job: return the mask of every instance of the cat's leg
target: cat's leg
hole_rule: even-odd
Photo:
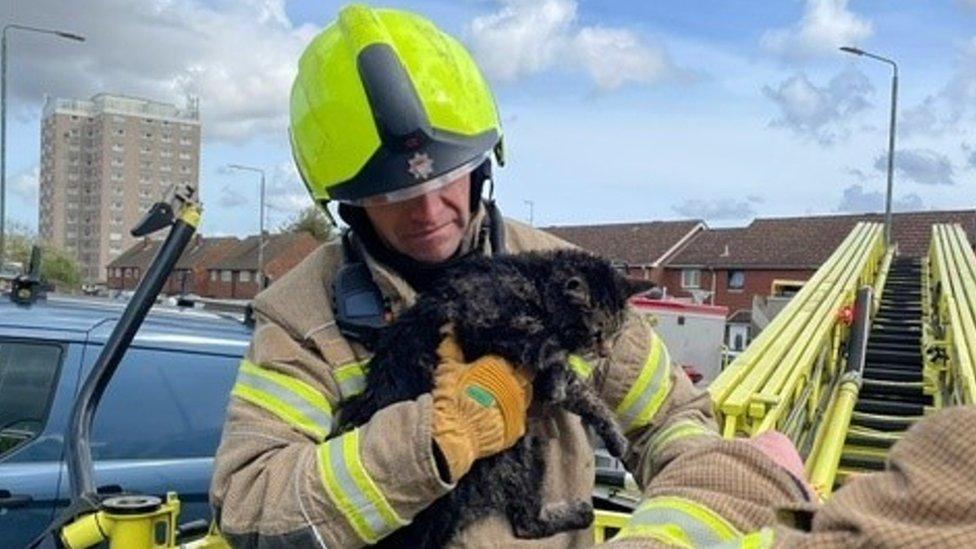
[[[609,453],[618,458],[623,456],[628,446],[628,441],[621,431],[615,419],[613,412],[597,394],[595,390],[572,373],[571,378],[566,382],[567,398],[562,404],[565,409],[580,416],[584,423],[592,427],[604,442]]]
[[[550,338],[538,345],[537,374],[533,386],[536,393],[535,398],[542,400],[545,404],[559,404],[567,398],[567,373],[571,372],[567,365],[568,356],[559,346],[558,341],[554,338]]]
[[[592,523],[594,517],[592,505],[586,501],[572,501],[543,505],[542,500],[543,496],[542,485],[545,467],[543,441],[535,436],[524,447],[518,461],[519,467],[516,473],[510,477],[515,481],[508,483],[508,501],[507,512],[516,537],[524,539],[534,539],[545,538],[564,531],[586,528]]]

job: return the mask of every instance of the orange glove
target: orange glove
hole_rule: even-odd
[[[446,460],[452,482],[468,472],[474,460],[500,452],[512,446],[525,432],[526,411],[531,400],[531,379],[499,356],[488,355],[466,364],[462,352],[452,335],[448,334],[436,350],[441,361],[434,374],[433,405],[433,437]]]

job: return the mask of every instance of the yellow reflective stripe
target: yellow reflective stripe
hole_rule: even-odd
[[[328,435],[332,426],[332,411],[331,406],[324,396],[308,384],[283,374],[262,368],[245,359],[241,361],[237,379],[231,394],[260,407],[272,413],[291,425],[310,434],[318,441],[324,440]]]
[[[626,526],[618,534],[617,539],[624,539],[630,537],[647,537],[683,547],[713,547],[724,543],[742,540],[743,536],[731,523],[710,509],[691,500],[677,497],[657,497],[647,501],[637,509]]]
[[[739,538],[717,545],[713,546],[712,549],[767,549],[772,548],[775,540],[775,533],[773,529],[767,527]]]
[[[580,356],[574,354],[568,355],[568,366],[579,376],[585,379],[591,376],[593,370],[593,366]]]
[[[400,517],[388,503],[363,466],[359,453],[359,428],[318,445],[317,451],[321,481],[329,497],[363,541],[371,544],[410,522]]]
[[[341,395],[343,399],[348,399],[363,392],[366,382],[365,378],[364,367],[367,361],[350,363],[340,366],[334,370],[334,376],[339,386]]]
[[[760,530],[761,531],[751,533],[743,537],[741,541],[737,546],[741,549],[768,549],[773,547],[775,539],[775,531],[771,528],[766,527]]]
[[[616,412],[626,432],[650,423],[671,389],[670,366],[670,359],[669,354],[662,340],[656,333],[652,333],[651,348],[647,359],[638,377],[616,409]]]
[[[719,436],[715,432],[710,430],[699,422],[695,420],[685,419],[687,420],[681,420],[669,425],[653,436],[648,445],[648,454],[655,455],[661,451],[670,444],[678,440],[694,436]]]

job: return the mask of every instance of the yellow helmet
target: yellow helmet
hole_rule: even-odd
[[[501,130],[494,100],[485,80],[465,47],[424,18],[404,11],[352,5],[342,9],[337,18],[310,43],[301,58],[290,101],[290,139],[297,168],[315,201],[337,201],[358,205],[392,202],[408,199],[445,185],[483,164],[493,149],[500,165],[503,161]]]

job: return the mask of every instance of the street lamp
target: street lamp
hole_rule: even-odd
[[[529,220],[530,226],[534,226],[534,201],[528,200],[522,200],[529,208]]]
[[[892,207],[892,190],[894,153],[896,122],[896,114],[898,79],[898,66],[893,60],[870,53],[858,48],[845,46],[838,48],[842,51],[855,55],[868,57],[891,65],[893,70],[892,81],[888,155],[887,160],[887,185],[885,209],[885,244],[887,250],[891,245]]]
[[[3,27],[0,39],[0,271],[3,267],[5,255],[5,219],[6,197],[6,115],[7,106],[6,91],[6,77],[7,65],[6,61],[7,41],[7,30],[18,30],[46,34],[51,34],[62,38],[80,42],[86,41],[83,36],[68,32],[34,27],[16,24],[8,24]]]
[[[229,164],[228,168],[239,170],[255,172],[260,174],[260,216],[259,231],[260,229],[258,252],[258,270],[257,281],[259,290],[264,288],[264,258],[265,236],[264,226],[265,216],[265,171],[260,168],[236,164]]]

